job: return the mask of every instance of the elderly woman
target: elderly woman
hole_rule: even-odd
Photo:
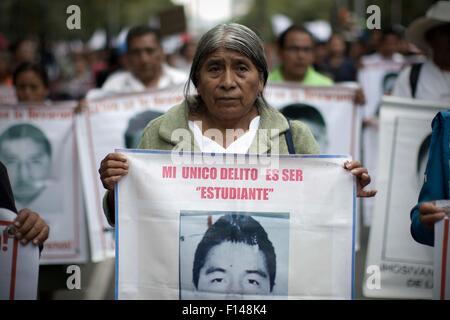
[[[197,92],[193,97],[189,95],[189,83],[185,91],[185,101],[171,109],[162,116],[150,122],[145,129],[139,147],[145,149],[196,151],[209,152],[303,154],[319,154],[320,150],[309,128],[299,121],[288,122],[284,116],[265,102],[263,92],[268,76],[268,70],[261,39],[250,29],[242,25],[231,23],[217,26],[210,30],[200,39],[190,72],[190,79]],[[127,159],[119,153],[110,153],[103,159],[99,171],[103,185],[109,191],[113,191],[115,185],[128,171]],[[357,177],[358,197],[372,197],[377,192],[362,189],[371,182],[366,168],[361,167],[359,161],[346,162],[345,168]],[[107,192],[104,205],[110,222],[114,223],[114,211],[114,192]]]

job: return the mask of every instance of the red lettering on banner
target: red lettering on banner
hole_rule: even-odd
[[[196,190],[200,192],[201,199],[207,199],[230,200],[269,200],[269,193],[273,192],[274,188],[250,188],[228,187],[197,187]]]
[[[59,250],[70,249],[72,248],[72,244],[71,241],[64,241],[60,242],[47,242],[44,244],[44,248],[47,250]]]
[[[302,170],[300,169],[283,169],[282,174],[282,180],[285,181],[303,181],[302,172]]]
[[[28,115],[29,119],[51,119],[49,120],[58,119],[69,119],[73,117],[73,111],[71,110],[58,111],[52,110],[38,110],[33,108],[29,108],[31,109],[28,109]]]
[[[176,178],[176,167],[174,166],[163,166],[162,171],[162,177],[165,178]]]

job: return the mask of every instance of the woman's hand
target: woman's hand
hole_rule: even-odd
[[[357,161],[349,161],[344,164],[345,169],[349,171],[356,177],[357,185],[357,197],[374,197],[378,190],[364,190],[364,187],[370,183],[371,179],[369,174],[367,168],[361,166],[361,164]]]
[[[434,224],[444,218],[446,214],[443,210],[442,208],[437,207],[435,203],[432,201],[428,202],[425,202],[420,205],[419,208],[420,215],[419,218],[422,224],[426,226],[429,230],[434,228]]]
[[[128,173],[128,163],[127,158],[123,155],[119,153],[109,153],[101,162],[100,167],[98,171],[104,188],[112,192],[116,183],[124,176]]]
[[[30,240],[34,245],[38,246],[44,243],[44,241],[48,238],[49,234],[49,227],[43,219],[37,213],[26,208],[21,210],[20,210],[14,222],[15,231],[14,235],[16,239],[20,240],[22,244],[26,245]]]

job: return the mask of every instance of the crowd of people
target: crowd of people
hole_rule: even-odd
[[[293,82],[308,86],[330,86],[336,83],[357,82],[359,70],[366,64],[381,61],[392,61],[403,64],[404,68],[386,93],[398,96],[450,102],[450,13],[450,2],[440,1],[431,8],[423,19],[412,24],[406,31],[395,27],[369,31],[350,43],[343,34],[333,33],[326,42],[318,41],[313,33],[303,26],[293,25],[279,34],[274,46],[265,45],[254,31],[242,25],[232,23],[217,26],[208,31],[198,41],[188,36],[177,54],[164,54],[158,30],[144,25],[131,28],[126,39],[126,49],[118,48],[90,51],[82,46],[73,51],[61,50],[49,51],[34,38],[25,38],[0,48],[0,93],[14,88],[16,102],[51,103],[51,101],[92,99],[118,94],[139,92],[154,88],[162,88],[177,84],[187,84],[184,101],[147,126],[140,141],[139,148],[165,150],[172,150],[179,142],[172,139],[170,133],[179,128],[187,129],[192,135],[194,151],[246,153],[250,150],[270,150],[275,140],[280,154],[319,154],[320,148],[308,125],[297,121],[288,121],[284,115],[268,106],[264,98],[264,88],[268,82]],[[412,211],[412,235],[419,242],[432,245],[432,225],[444,217],[443,213],[431,202],[419,203],[434,200],[430,190],[437,188],[426,184],[418,205]],[[114,226],[114,189],[117,182],[128,173],[127,159],[119,153],[111,153],[104,158],[99,167],[100,178],[106,190],[104,210],[109,222]],[[16,219],[16,237],[24,242],[31,241],[36,245],[42,245],[49,233],[49,228],[40,216],[29,209],[23,208]],[[377,192],[365,188],[372,181],[368,171],[359,161],[350,161],[344,167],[357,178],[357,196],[372,198]],[[1,166],[1,205],[17,212],[6,172]],[[241,132],[234,140],[216,144],[214,137],[208,136],[208,129],[216,129],[224,134],[229,128]],[[280,135],[266,146],[256,145],[258,129],[278,129]],[[265,50],[275,50],[277,62],[274,66],[266,60]],[[376,114],[364,119],[364,126],[377,126]],[[11,96],[0,94],[0,103],[12,103]],[[359,91],[355,102],[364,105],[364,92]],[[192,85],[198,94],[190,95]]]

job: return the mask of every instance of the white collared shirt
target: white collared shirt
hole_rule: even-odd
[[[416,90],[416,99],[437,101],[450,102],[450,72],[441,70],[433,61],[429,60],[423,64],[419,74]],[[411,98],[412,94],[410,80],[411,66],[401,72],[396,82],[392,95],[400,97]]]
[[[148,89],[146,86],[129,71],[119,71],[109,76],[100,90],[96,89],[91,90],[87,95],[87,99],[99,98],[116,94],[142,92]],[[185,72],[171,67],[164,63],[162,66],[162,72],[157,84],[157,85],[152,88],[159,89],[174,85],[186,83],[188,76]]]
[[[194,136],[195,141],[201,152],[210,153],[226,153],[245,154],[250,147],[256,135],[257,131],[259,127],[260,119],[260,115],[251,120],[249,127],[249,130],[242,135],[237,139],[230,144],[227,148],[222,147],[219,143],[203,135],[202,131],[198,125],[193,121],[188,122],[189,127],[192,132]]]

